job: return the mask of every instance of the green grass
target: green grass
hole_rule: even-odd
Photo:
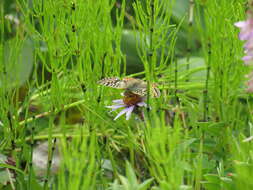
[[[0,189],[22,189],[26,190],[41,189],[77,190],[81,189],[142,190],[253,190],[252,175],[252,128],[252,96],[245,91],[245,75],[250,72],[250,67],[245,66],[241,60],[243,53],[243,44],[238,38],[239,31],[234,25],[235,21],[245,20],[246,0],[214,0],[210,1],[198,0],[193,1],[183,0],[110,1],[78,0],[69,1],[63,0],[34,0],[0,1],[0,182]],[[148,82],[148,90],[153,83],[157,83],[162,95],[158,98],[153,98],[148,94],[147,102],[150,109],[143,109],[144,121],[135,114],[127,121],[123,115],[115,121],[113,120],[119,111],[111,112],[105,106],[112,105],[112,100],[121,98],[121,90],[99,86],[97,81],[105,77],[126,77],[142,78]],[[44,158],[36,153],[44,153]],[[38,163],[39,157],[43,160]]]

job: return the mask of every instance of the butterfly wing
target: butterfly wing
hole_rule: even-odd
[[[124,78],[122,81],[120,78],[116,77],[108,77],[110,78],[105,78],[101,80],[98,81],[98,84],[105,86],[106,86],[119,89],[124,89],[138,95],[143,97],[147,95],[147,84],[143,80],[131,78]],[[151,92],[153,97],[159,97],[160,95],[160,91],[154,84],[151,88]]]
[[[125,82],[120,79],[117,77],[112,77],[110,78],[105,78],[101,80],[98,81],[98,84],[105,86],[106,86],[119,89],[125,89],[126,87]]]
[[[131,92],[140,96],[142,96],[142,97],[147,95],[147,87],[145,86],[139,85],[141,86],[134,87],[136,88],[131,88],[130,92],[131,90]],[[151,89],[151,96],[156,98],[160,97],[160,91],[157,87],[153,86]]]
[[[153,97],[157,98],[160,97],[161,94],[159,89],[157,87],[153,86],[152,91],[152,93]]]
[[[142,97],[147,95],[147,89],[145,88],[134,88],[130,90],[131,92],[140,96],[142,96]]]

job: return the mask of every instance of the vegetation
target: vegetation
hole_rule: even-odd
[[[246,19],[246,10],[248,5],[246,0],[144,0],[118,0],[75,0],[71,1],[63,0],[8,0],[0,2],[0,157],[0,189],[23,189],[27,190],[42,189],[77,190],[81,189],[142,190],[148,189],[159,190],[252,190],[253,153],[252,128],[252,95],[246,92],[245,77],[250,71],[250,66],[243,65],[243,42],[238,39],[239,29],[234,26],[235,22]],[[96,82],[107,77],[134,77],[147,81],[147,106],[140,107],[132,113],[129,121],[122,116],[115,120],[118,110],[111,112],[106,106],[112,105],[113,100],[122,98],[122,90],[104,87]],[[155,83],[162,93],[157,99],[151,96],[151,88]]]

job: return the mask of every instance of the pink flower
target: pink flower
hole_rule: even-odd
[[[249,12],[248,17],[249,18],[245,21],[240,21],[235,23],[234,25],[239,28],[240,28],[239,39],[241,40],[245,40],[246,42],[244,46],[245,54],[246,54],[242,59],[246,65],[252,64],[253,62],[253,18]]]
[[[253,64],[253,16],[251,12],[248,12],[248,17],[246,21],[240,21],[234,24],[236,27],[240,28],[239,39],[241,40],[245,40],[246,42],[244,46],[243,45],[245,55],[242,59],[246,65],[250,65]],[[247,82],[247,92],[253,92],[253,72],[246,76],[250,79]]]
[[[251,79],[247,82],[248,87],[246,91],[249,92],[253,92],[253,78]]]
[[[253,35],[253,19],[251,18],[250,18],[245,21],[240,21],[235,23],[234,25],[239,28],[240,28],[239,39],[242,40],[248,40],[252,39]]]
[[[253,63],[253,55],[247,55],[242,58],[242,59],[246,65],[249,65]]]
[[[253,92],[253,72],[252,72],[248,75],[246,75],[247,78],[251,78],[247,81],[247,85],[248,87],[246,91],[249,92]]]

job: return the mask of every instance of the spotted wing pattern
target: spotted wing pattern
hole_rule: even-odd
[[[131,92],[140,96],[146,96],[147,94],[147,89],[146,87],[144,88],[139,88],[131,89]],[[156,87],[152,87],[151,90],[151,96],[156,98],[160,97],[160,90]]]
[[[130,78],[125,78],[122,80],[117,77],[113,77],[109,78],[105,78],[97,82],[99,84],[110,87],[115,88],[121,89],[125,89],[126,92],[131,92],[142,97],[143,97],[147,95],[147,86],[146,82],[140,79]],[[156,87],[155,83],[151,88],[151,96],[155,97],[159,97],[160,95],[160,90]]]
[[[126,85],[124,84],[126,83],[117,77],[112,77],[110,78],[105,78],[101,80],[98,81],[98,85],[99,84],[110,87],[114,88],[123,89],[124,89]]]
[[[131,92],[140,96],[142,96],[142,97],[147,95],[147,89],[145,88],[135,88],[133,89],[129,89],[130,92],[131,90]]]
[[[157,88],[155,84],[154,84],[152,88],[152,93],[153,97],[157,98],[160,97],[161,94],[159,89]]]

